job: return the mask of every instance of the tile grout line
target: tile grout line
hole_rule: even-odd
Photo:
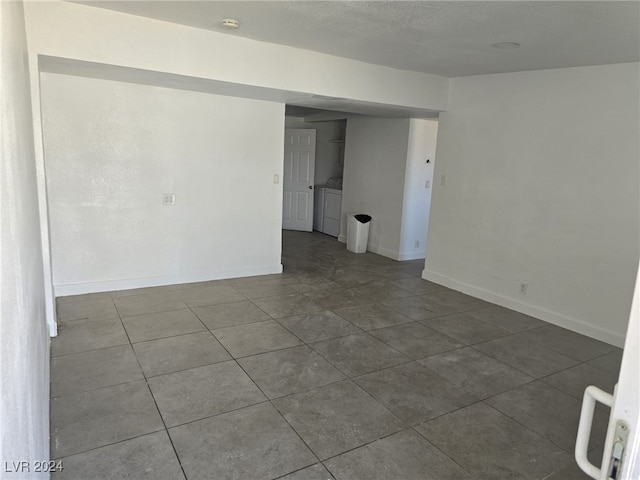
[[[473,472],[468,469],[462,464],[455,459],[445,451],[439,446],[430,440],[416,429],[416,426],[412,426],[411,429],[422,438],[435,448],[439,452],[460,468],[466,473],[468,473],[470,477],[478,479],[478,477],[475,477]]]
[[[563,448],[555,443],[549,438],[547,436],[537,432],[532,429],[528,426],[513,418],[511,416],[495,407],[485,401],[486,399],[481,402],[487,406],[504,416],[528,431],[545,440],[550,444],[559,449],[570,457],[570,459],[573,459],[573,451],[568,451]]]
[[[237,358],[231,355],[231,354],[222,343],[218,339],[218,341],[231,357],[236,364],[251,381],[260,392],[266,398],[265,402],[260,402],[257,404],[253,404],[256,405],[268,402],[271,406],[278,414],[295,434],[316,459],[319,463],[321,461],[316,454],[298,432],[289,422],[280,411],[274,404],[272,400],[262,389],[253,378],[249,374],[238,360],[238,358],[246,358],[257,355],[261,355],[260,353],[258,354],[250,355],[246,357],[239,357]],[[298,347],[300,345],[295,345],[293,346],[284,348],[276,351],[287,350],[285,349]],[[267,314],[274,321],[279,325],[281,324],[270,315],[266,312],[263,313]],[[243,408],[247,408],[254,405],[248,405],[235,410],[240,410]],[[303,469],[309,467],[310,465],[300,468]],[[230,412],[224,412],[219,414],[220,415]],[[252,304],[253,300],[248,299]],[[292,472],[289,472],[284,475],[287,475]],[[302,345],[306,345],[304,341]],[[271,353],[269,352],[262,352],[265,353]],[[258,306],[254,304],[258,309]],[[261,323],[259,322],[253,322],[256,323]],[[281,328],[285,328],[284,326]]]
[[[293,427],[282,413],[276,406],[273,402],[271,398],[267,395],[257,383],[248,373],[240,363],[235,361],[242,370],[246,376],[250,379],[259,390],[266,399],[266,400],[277,413],[295,434],[300,440],[316,459],[319,463],[320,460],[316,453],[312,449],[302,437],[298,431]],[[309,464],[302,469],[310,466]]]
[[[157,413],[164,427],[164,430],[168,438],[181,470],[186,480],[188,477],[185,470],[172,438],[169,432],[164,418],[160,410],[150,385],[148,379],[132,344],[121,317],[122,324],[129,339],[130,345],[144,379],[148,392],[152,399]]]
[[[72,355],[86,354],[92,352],[104,350],[112,348],[125,346],[130,344],[129,340],[127,343],[122,343],[103,347],[93,348],[86,350],[76,351],[62,354],[50,355],[50,359],[56,359],[61,358],[68,357]]]

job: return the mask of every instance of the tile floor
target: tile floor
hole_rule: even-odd
[[[419,279],[423,261],[397,262],[372,254],[351,254],[333,238],[315,233],[283,232],[284,274],[58,298],[59,334],[51,346],[51,456],[63,460],[64,469],[55,479],[286,479],[290,480],[427,479],[586,479],[574,465],[572,454],[583,389],[591,383],[612,392],[621,356],[620,349]],[[608,412],[599,408],[594,423],[592,462],[598,461]]]

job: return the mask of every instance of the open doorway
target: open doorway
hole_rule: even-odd
[[[437,136],[438,119],[434,118],[416,118],[349,114],[298,107],[287,107],[285,128],[307,128],[315,130],[317,139],[314,190],[314,230],[337,238],[339,242],[347,243],[347,214],[365,214],[372,217],[367,244],[367,251],[400,261],[424,259],[426,255],[428,228]]]
[[[314,230],[338,238],[340,231],[340,225],[342,213],[342,198],[346,121],[346,114],[302,107],[287,106],[285,114],[285,154],[283,184],[283,229],[288,230],[310,231]],[[309,142],[312,138],[315,143],[313,155],[309,155]],[[306,213],[311,204],[311,223]],[[313,167],[309,170],[311,162],[306,159],[312,158]]]

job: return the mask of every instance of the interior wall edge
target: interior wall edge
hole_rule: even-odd
[[[49,428],[50,420],[50,375],[49,371],[50,341],[45,312],[45,286],[38,200],[38,192],[32,112],[23,1],[0,2],[0,96],[2,107],[0,126],[0,303],[0,337],[3,341],[0,352],[0,458],[3,463],[2,478],[49,478],[49,473],[17,468],[14,466],[33,467],[37,462],[46,463],[50,458]]]
[[[425,259],[425,251],[423,250],[418,250],[414,251],[402,251],[398,254],[398,258],[395,260],[402,261]]]
[[[432,270],[424,269],[422,273],[422,278],[429,281],[498,305],[536,318],[557,326],[568,329],[606,343],[622,348],[625,340],[625,332],[612,332],[595,325],[587,323],[582,320],[549,310],[540,306],[534,305],[484,289],[480,287],[455,280]]]

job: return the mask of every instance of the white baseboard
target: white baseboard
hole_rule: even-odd
[[[393,250],[378,246],[379,245],[373,245],[369,244],[367,247],[367,251],[395,260],[399,260],[399,253]]]
[[[600,327],[566,315],[552,311],[542,307],[530,304],[472,285],[457,281],[436,272],[424,268],[421,278],[481,299],[539,319],[607,343],[621,348],[624,346],[625,334],[611,332]]]
[[[425,259],[425,252],[403,252],[399,254],[395,251],[374,245],[368,244],[367,251],[381,255],[394,260],[400,261],[420,259]],[[346,235],[338,235],[338,241],[342,243],[346,243]]]
[[[223,270],[207,273],[199,273],[172,275],[165,276],[127,279],[68,284],[54,285],[54,293],[55,297],[131,289],[207,281],[214,280],[282,273],[283,269],[282,264],[257,267],[245,267]]]
[[[409,251],[407,252],[400,252],[397,259],[399,261],[416,260],[421,259],[425,259],[425,253],[424,251],[420,252],[421,251]]]
[[[422,272],[422,278],[429,281],[433,282],[446,287],[452,288],[454,287],[450,287],[450,281],[449,277],[444,276],[436,272],[429,270],[425,268]]]
[[[396,252],[382,247],[378,247],[377,245],[373,245],[369,243],[366,251],[378,254],[398,261],[398,256]],[[338,235],[338,241],[345,244],[347,240],[346,235]]]

